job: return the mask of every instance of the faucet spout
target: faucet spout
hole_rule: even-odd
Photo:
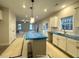
[[[66,31],[64,29],[64,34],[66,34]]]

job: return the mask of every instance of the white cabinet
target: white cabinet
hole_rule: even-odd
[[[75,20],[74,21],[74,27],[79,27],[79,8],[76,8],[76,12],[74,16]]]
[[[58,46],[58,35],[54,34],[53,35],[53,41],[52,39],[53,43],[54,44],[57,46]]]
[[[75,57],[79,57],[79,42],[76,41],[76,40],[69,38],[67,40],[67,52],[71,55]]]
[[[66,44],[67,46],[66,41],[67,40],[66,37],[62,36],[58,36],[58,47],[65,51],[66,51]]]
[[[58,27],[58,17],[54,16],[55,17],[50,17],[50,27]]]
[[[74,57],[79,57],[79,40],[77,40],[69,38],[62,36],[54,34],[53,35],[53,45],[54,43],[57,47],[61,48],[61,49]]]
[[[76,46],[77,50],[77,56],[79,59],[79,41],[75,43],[78,45]]]
[[[58,35],[53,34],[53,44],[54,44],[63,50],[66,51],[66,44],[67,46],[66,41],[66,37]]]
[[[4,19],[3,18],[2,15],[2,11],[0,9],[0,20]]]

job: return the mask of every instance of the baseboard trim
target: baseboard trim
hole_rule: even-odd
[[[11,41],[8,43],[11,44],[17,39],[15,39]]]
[[[0,46],[7,46],[13,43],[16,39],[12,40],[11,42],[7,43],[0,43]]]
[[[0,43],[0,46],[8,46],[10,44],[8,43]]]

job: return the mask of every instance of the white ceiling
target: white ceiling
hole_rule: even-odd
[[[63,8],[60,6],[64,5],[68,6],[69,5],[79,0],[35,0],[34,5],[34,14],[35,18],[37,16],[39,17],[35,19],[38,20],[40,20],[50,15],[50,14],[59,10]],[[10,10],[14,11],[17,16],[17,17],[19,20],[23,18],[25,18],[26,14],[27,16],[27,18],[28,20],[31,15],[31,11],[30,8],[31,4],[31,0],[0,0],[0,5],[1,5],[5,7],[10,8]],[[24,2],[26,3],[26,7],[25,10],[22,6]],[[45,14],[44,10],[46,7],[48,10]],[[55,4],[58,3],[58,5]]]

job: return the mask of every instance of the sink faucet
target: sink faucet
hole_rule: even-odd
[[[64,29],[64,34],[66,34],[66,31]]]

